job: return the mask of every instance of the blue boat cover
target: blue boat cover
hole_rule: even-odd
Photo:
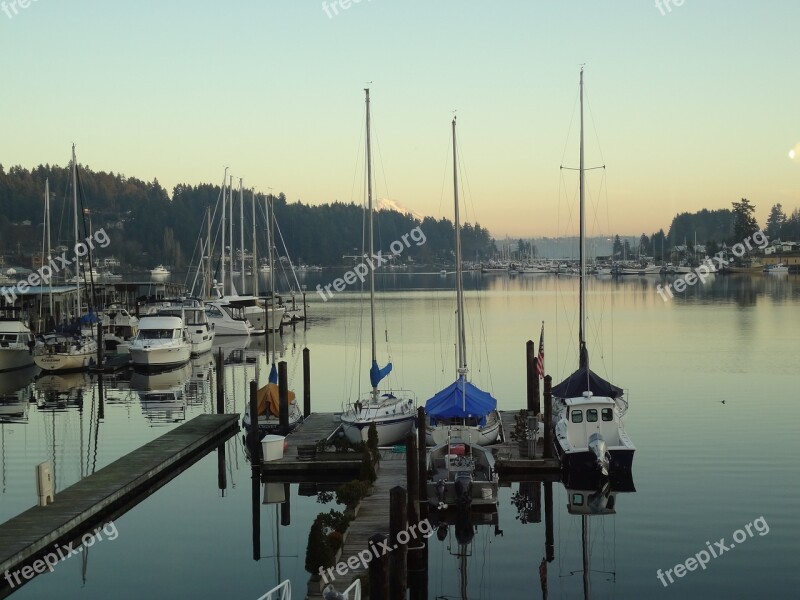
[[[377,387],[379,382],[384,378],[391,372],[392,368],[392,363],[388,363],[385,367],[379,369],[377,362],[373,359],[372,364],[370,371],[370,381],[373,388]]]
[[[476,417],[481,424],[485,423],[485,417],[497,407],[497,401],[487,392],[482,391],[462,377],[436,394],[426,402],[425,409],[433,425],[437,419]]]
[[[603,379],[586,367],[580,368],[560,383],[552,388],[552,396],[560,398],[568,398],[581,397],[584,391],[591,391],[594,396],[615,398],[623,396],[623,389],[618,387]]]
[[[274,362],[273,361],[269,377],[268,382],[272,384],[277,384],[278,382],[278,375],[276,367]]]

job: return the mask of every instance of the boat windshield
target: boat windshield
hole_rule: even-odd
[[[139,331],[139,339],[171,339],[177,337],[177,330],[165,329],[144,329]]]

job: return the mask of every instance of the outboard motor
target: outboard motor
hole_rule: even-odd
[[[596,457],[596,464],[602,475],[606,477],[608,476],[609,463],[609,455],[606,443],[603,437],[600,433],[595,432],[590,435],[588,442],[588,448]]]
[[[439,501],[438,508],[441,510],[445,510],[448,506],[446,502],[446,487],[445,483],[443,479],[439,479],[436,484],[436,488],[437,496]]]
[[[471,476],[465,473],[457,475],[455,482],[455,491],[459,506],[464,507],[471,505],[471,493],[472,481]]]

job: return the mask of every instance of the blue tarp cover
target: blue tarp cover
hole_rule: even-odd
[[[487,392],[481,390],[461,377],[446,388],[436,394],[426,402],[425,411],[434,423],[436,419],[478,417],[483,423],[484,417],[497,408],[497,401]]]
[[[376,361],[373,361],[370,370],[370,381],[373,388],[377,387],[379,382],[384,378],[391,372],[392,368],[392,363],[388,363],[384,368],[379,368]]]
[[[278,373],[274,362],[273,362],[269,376],[268,381],[269,383],[273,384],[277,384],[278,382]]]
[[[559,398],[568,398],[581,397],[584,391],[591,391],[593,396],[616,398],[623,396],[623,389],[618,387],[603,379],[586,367],[579,369],[557,385],[552,388],[552,395]]]

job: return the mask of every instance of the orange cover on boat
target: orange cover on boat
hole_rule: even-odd
[[[258,415],[266,415],[268,410],[271,415],[279,418],[279,389],[277,384],[270,383],[258,390],[257,395],[257,405]],[[295,393],[292,391],[288,391],[288,400],[290,404],[295,400]]]

